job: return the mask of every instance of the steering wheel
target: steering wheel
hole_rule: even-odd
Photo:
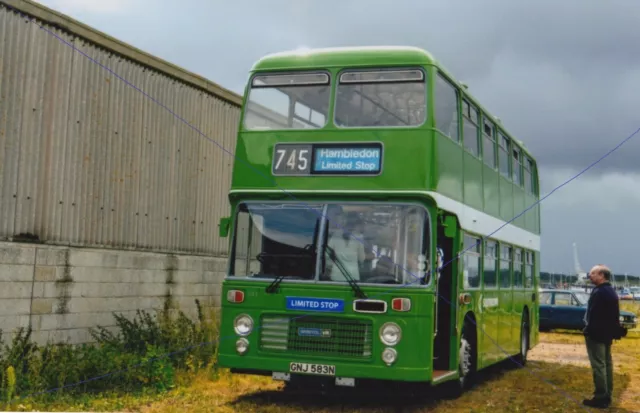
[[[369,283],[390,284],[399,284],[399,283],[394,277],[387,274],[388,275],[380,275],[376,276],[366,279],[365,283]]]
[[[270,254],[264,252],[260,252],[256,257],[257,261],[263,264],[264,264],[264,258]]]
[[[264,258],[268,256],[273,256],[284,255],[282,254],[278,254],[268,253],[263,251],[258,254],[257,254],[256,258],[259,262],[264,263]],[[308,253],[312,254],[313,252],[313,244],[306,244],[303,248],[304,253]]]

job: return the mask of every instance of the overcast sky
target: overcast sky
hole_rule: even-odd
[[[640,128],[640,31],[638,25],[640,1],[626,0],[602,2],[598,0],[474,1],[463,0],[411,1],[336,0],[332,1],[296,0],[183,0],[179,2],[165,0],[39,0],[46,5],[146,51],[199,74],[240,94],[252,63],[264,54],[301,47],[321,47],[371,45],[414,45],[431,51],[495,115],[501,117],[503,124],[532,151],[539,163],[543,195],[577,174]],[[584,174],[542,201],[542,270],[569,272],[573,270],[572,243],[577,241],[583,269],[600,262],[610,265],[615,274],[640,274],[636,240],[640,231],[640,133]]]

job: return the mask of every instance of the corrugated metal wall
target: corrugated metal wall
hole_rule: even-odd
[[[211,254],[227,254],[227,240],[218,238],[218,219],[229,212],[227,200],[233,158],[160,106],[34,24],[0,4],[0,238],[9,239],[20,234],[33,234],[42,241],[60,244]],[[57,35],[143,90],[231,152],[235,152],[235,137],[239,116],[239,106],[110,52],[71,34],[48,26]]]

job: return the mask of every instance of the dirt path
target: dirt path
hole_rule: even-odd
[[[540,342],[530,353],[528,358],[531,360],[555,363],[568,364],[586,367],[590,366],[585,346],[577,344]]]
[[[532,360],[575,365],[579,366],[590,367],[585,345],[580,343],[563,343],[541,342],[529,353],[529,359]],[[624,352],[618,351],[615,346],[612,350],[614,365],[619,365],[623,363],[631,363],[636,362],[635,357]]]
[[[584,343],[566,343],[546,342],[542,341],[529,353],[529,359],[532,360],[591,368]],[[619,371],[625,366],[637,364],[636,356],[629,353],[629,349],[614,345],[612,349],[614,366],[614,372]],[[625,388],[618,396],[617,403],[633,405],[637,406],[640,400],[637,383],[633,383],[633,385]]]

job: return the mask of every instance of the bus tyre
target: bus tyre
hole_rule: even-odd
[[[459,360],[458,371],[459,375],[458,379],[447,382],[449,388],[448,395],[452,398],[456,398],[462,395],[464,391],[470,388],[472,378],[475,371],[474,361],[475,347],[475,341],[472,335],[473,329],[468,323],[464,323],[459,349]]]
[[[528,353],[530,342],[530,334],[528,314],[529,313],[525,312],[522,319],[520,333],[520,351],[515,360],[518,362],[518,367],[522,367],[526,365]]]

